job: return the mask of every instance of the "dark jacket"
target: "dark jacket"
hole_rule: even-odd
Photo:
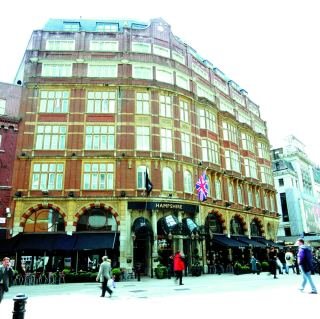
[[[298,263],[303,271],[306,272],[308,272],[313,271],[312,254],[311,249],[308,247],[304,245],[302,245],[299,247],[298,254]]]
[[[8,267],[7,271],[1,264],[0,269],[0,284],[1,282],[4,288],[4,291],[8,291],[9,286],[13,276],[13,271],[11,267]]]

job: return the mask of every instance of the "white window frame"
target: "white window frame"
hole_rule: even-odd
[[[171,118],[172,118],[172,97],[167,95],[160,94],[159,98],[159,102],[160,116]]]
[[[144,126],[140,126],[136,127],[136,150],[143,151],[149,151],[150,149],[150,127]]]
[[[106,64],[91,62],[92,63],[88,63],[87,76],[89,77],[108,78],[116,78],[118,75],[118,68],[117,64]]]
[[[180,116],[180,120],[184,122],[189,123],[189,103],[187,101],[181,100],[179,102]]]
[[[133,64],[132,67],[132,74],[133,78],[143,79],[152,80],[153,78],[153,66],[151,65],[139,65]]]
[[[211,140],[204,139],[201,141],[202,145],[202,157],[203,161],[210,162],[216,164],[220,164],[220,159],[219,144]]]
[[[89,162],[83,164],[83,190],[114,190],[114,164],[105,162]]]
[[[240,172],[240,160],[239,153],[232,150],[226,149],[225,151],[225,155],[226,169],[238,172]]]
[[[192,173],[191,175],[190,171],[186,170],[185,172],[184,170],[184,192],[187,193],[191,194],[193,193],[192,180]]]
[[[72,77],[72,70],[73,64],[69,62],[64,62],[66,63],[60,62],[61,63],[53,62],[46,62],[42,63],[42,69],[41,76],[46,77]]]
[[[136,92],[136,114],[144,114],[149,115],[150,113],[150,94],[147,92]]]
[[[70,40],[64,39],[66,40],[54,39],[48,39],[46,42],[46,50],[57,51],[74,51],[75,49],[75,40]]]
[[[181,132],[181,152],[183,156],[191,157],[191,139],[190,134],[185,133]]]
[[[172,129],[165,128],[161,128],[160,130],[161,144],[161,152],[172,153],[173,151],[173,134]]]
[[[116,102],[117,98],[116,91],[88,91],[87,96],[87,113],[112,113],[112,114],[116,112]]]
[[[85,129],[85,149],[88,150],[114,150],[115,148],[115,126],[111,125],[96,125],[92,126],[88,125]]]
[[[119,51],[119,43],[118,41],[114,41],[96,40],[91,40],[90,42],[89,49],[90,51],[94,51],[111,52],[115,52]]]
[[[68,91],[59,91],[49,90],[51,91],[42,90],[41,92],[40,90],[39,107],[39,113],[67,113],[69,110],[69,99],[70,95]]]
[[[53,190],[63,190],[64,167],[64,163],[55,162],[57,163],[50,163],[43,162],[39,163],[33,163],[32,168],[32,175],[31,190],[40,190],[44,191]]]
[[[153,48],[153,54],[156,55],[162,56],[165,57],[170,58],[170,49],[167,48],[162,46],[156,45],[154,43]]]
[[[163,185],[162,186],[163,191],[173,191],[173,173],[172,169],[168,167],[164,167],[163,169],[162,176]]]
[[[38,150],[64,150],[66,147],[67,130],[67,126],[65,125],[38,125],[36,129],[35,145],[35,149]]]
[[[131,46],[131,50],[132,52],[143,53],[150,54],[151,52],[151,45],[150,43],[138,42],[132,42]]]
[[[6,101],[7,103],[6,99],[0,99],[0,113],[1,115],[5,114],[6,108]]]

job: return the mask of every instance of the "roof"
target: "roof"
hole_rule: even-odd
[[[91,20],[81,19],[49,19],[47,23],[46,23],[44,27],[44,31],[66,31],[65,26],[67,24],[79,24],[80,29],[74,31],[100,32],[96,29],[98,24],[103,24],[118,25],[118,32],[123,32],[123,29],[126,28],[136,29],[138,30],[145,29],[151,24],[135,20],[105,20],[101,19],[95,20],[89,19]]]

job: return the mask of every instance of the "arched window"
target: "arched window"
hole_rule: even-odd
[[[248,206],[253,207],[253,196],[251,188],[248,186]]]
[[[232,181],[228,181],[228,192],[229,202],[234,202],[234,192],[233,185]]]
[[[232,235],[244,235],[244,231],[243,226],[239,218],[233,217],[230,222],[230,230]]]
[[[215,198],[221,200],[219,199],[223,199],[222,198],[221,183],[219,179],[217,178],[216,177],[215,184]]]
[[[149,176],[149,171],[147,167],[148,166],[139,166],[137,169],[137,189],[145,189],[146,187],[146,173],[147,171]],[[149,177],[150,179],[150,176]]]
[[[44,209],[37,211],[30,215],[26,221],[24,228],[24,232],[52,232],[65,231],[65,228],[63,216],[56,210],[52,209]]]
[[[222,224],[217,214],[208,214],[206,221],[208,227],[212,233],[223,233],[223,229]]]
[[[238,184],[237,189],[238,203],[241,204],[243,204],[243,198],[242,187],[243,186],[239,185]]]
[[[163,184],[163,190],[166,191],[173,191],[173,174],[172,169],[171,169],[168,167],[164,167],[163,172],[162,180]]]
[[[260,236],[262,235],[261,230],[256,220],[253,220],[250,225],[250,230],[251,236]]]
[[[95,230],[104,231],[117,231],[117,223],[115,218],[111,213],[110,211],[106,211],[105,209],[101,208],[94,208],[87,210],[84,214],[80,216],[79,221],[78,220],[76,231],[97,231]]]
[[[256,190],[255,194],[256,206],[257,208],[261,208],[260,197],[260,195],[259,190]]]
[[[184,171],[184,192],[187,193],[192,193],[192,176],[190,172],[188,171]]]

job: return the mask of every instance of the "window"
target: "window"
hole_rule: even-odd
[[[191,150],[190,135],[185,133],[181,133],[181,141],[182,155],[190,157],[191,155]]]
[[[213,101],[215,100],[215,96],[213,92],[212,92],[210,88],[202,86],[203,85],[197,84],[197,95],[200,97],[204,97],[208,99],[209,101]]]
[[[160,115],[166,117],[172,117],[172,96],[160,95],[159,101],[160,105]]]
[[[40,96],[40,103],[39,112],[48,113],[64,113],[68,112],[69,108],[69,92],[65,91],[41,91]]]
[[[279,178],[278,182],[279,184],[279,186],[284,186],[284,179],[283,178]]]
[[[155,55],[159,55],[165,57],[170,57],[170,50],[167,48],[161,46],[155,45],[153,45],[153,52]]]
[[[260,158],[264,158],[265,159],[270,160],[270,155],[268,146],[266,144],[259,142],[258,143],[258,155]]]
[[[258,190],[255,192],[255,195],[256,207],[259,208],[261,207],[261,201],[260,203],[261,198],[260,200],[260,194]]]
[[[67,128],[66,126],[50,125],[46,125],[48,126],[37,126],[36,131],[36,142],[35,149],[40,150],[63,150],[65,149]]]
[[[149,93],[136,92],[136,113],[139,114],[150,114],[150,100]]]
[[[162,82],[173,84],[173,71],[171,70],[158,67],[156,67],[156,80]]]
[[[308,194],[313,195],[312,184],[311,177],[309,172],[307,168],[301,168],[302,183],[303,187],[303,191]]]
[[[51,39],[53,40],[47,40],[46,45],[46,50],[67,51],[70,51],[75,50],[75,41],[73,40],[57,40]]]
[[[85,149],[88,150],[111,150],[115,149],[115,127],[113,126],[87,126],[86,128],[85,145]]]
[[[216,118],[215,114],[209,111],[202,109],[201,108],[199,112],[200,122],[200,128],[207,129],[211,131],[216,133],[217,132],[216,123]]]
[[[145,66],[137,65],[133,65],[133,69],[132,74],[133,78],[145,79],[152,80],[153,78],[153,67],[151,66]]]
[[[226,168],[228,170],[237,171],[235,172],[240,172],[240,164],[239,155],[237,152],[230,150],[225,150],[225,154]]]
[[[99,32],[115,32],[119,31],[119,24],[117,23],[111,23],[97,22],[96,25],[96,31]]]
[[[62,163],[33,163],[32,178],[32,187],[31,185],[32,190],[40,190],[44,191],[49,190],[62,190],[63,186],[63,182],[64,164]]]
[[[229,123],[225,122],[223,122],[223,139],[227,141],[234,142],[232,143],[238,144],[237,130],[235,126]]]
[[[220,162],[219,146],[217,143],[210,140],[203,140],[201,141],[202,145],[202,157],[203,161],[211,162],[217,164],[221,163]]]
[[[186,90],[190,90],[190,86],[189,79],[187,75],[183,75],[176,72],[176,84],[177,86],[182,88]]]
[[[238,184],[237,189],[238,203],[241,204],[245,203],[243,201],[243,192],[242,187],[243,186],[239,185]]]
[[[148,174],[149,175],[149,171],[147,167],[145,166],[139,166],[137,169],[137,189],[141,189],[145,190],[146,188],[146,172],[147,170]],[[149,177],[150,180],[150,176],[147,177]]]
[[[248,185],[248,206],[253,207],[253,195],[252,190]]]
[[[262,183],[269,184],[269,185],[273,185],[273,178],[272,174],[271,169],[270,167],[262,166],[260,166],[261,178]]]
[[[274,197],[271,193],[270,196],[270,208],[272,212],[275,212],[275,206]]]
[[[182,64],[185,64],[185,59],[184,55],[175,51],[172,51],[172,58],[176,61]]]
[[[100,77],[113,78],[117,77],[117,66],[116,64],[112,64],[106,65],[108,64],[88,64],[88,68],[87,75],[89,77]]]
[[[201,67],[193,62],[192,63],[192,70],[196,72],[196,73],[202,77],[207,80],[209,80],[209,78],[208,71],[205,69]]]
[[[163,172],[163,190],[166,191],[173,191],[173,173],[171,169],[167,167],[164,167]]]
[[[263,196],[264,200],[264,208],[270,211],[270,207],[268,195],[265,193],[264,194],[264,198]]]
[[[137,139],[136,142],[136,148],[137,150],[146,151],[150,150],[150,128],[148,127],[142,127],[142,126],[136,128]]]
[[[185,171],[184,174],[184,192],[187,193],[193,193],[192,184],[192,176],[190,172],[189,171]]]
[[[41,75],[45,77],[71,77],[72,75],[72,63],[64,63],[66,64],[60,63],[43,63],[42,66],[42,73]]]
[[[220,200],[221,198],[222,200],[222,194],[221,181],[217,178],[215,181],[215,198]]]
[[[87,112],[90,113],[115,113],[116,99],[116,92],[114,91],[97,92],[93,92],[89,91],[87,97]]]
[[[151,44],[149,43],[136,42],[132,42],[132,50],[133,52],[146,53],[151,53]]]
[[[230,181],[228,181],[228,196],[229,202],[234,202],[234,190],[233,183]]]
[[[248,177],[252,178],[257,179],[257,170],[256,161],[249,158],[244,158],[245,170],[245,176]]]
[[[280,193],[280,200],[282,216],[282,221],[284,222],[288,222],[289,220],[288,205],[287,207],[286,193]]]
[[[6,106],[6,100],[4,99],[0,99],[0,113],[1,115],[5,114]]]
[[[165,129],[161,129],[161,151],[164,152],[171,152],[173,151],[172,146],[173,145],[172,140],[172,131],[171,129],[167,129],[163,128]]]
[[[64,22],[63,25],[63,29],[64,31],[68,31],[75,32],[80,31],[80,23],[78,22]]]
[[[180,104],[180,120],[188,123],[189,121],[189,112],[188,110],[189,106],[187,102],[185,101],[180,101],[179,106]]]
[[[119,46],[118,41],[105,41],[95,40],[91,40],[90,43],[90,50],[93,51],[99,51],[114,52],[119,50]]]
[[[247,150],[253,153],[255,153],[254,142],[254,140],[252,136],[248,134],[244,133],[241,133],[242,147],[245,150]]]
[[[84,171],[83,178],[83,190],[109,190],[114,188],[114,165],[111,163],[85,163],[83,171]]]

